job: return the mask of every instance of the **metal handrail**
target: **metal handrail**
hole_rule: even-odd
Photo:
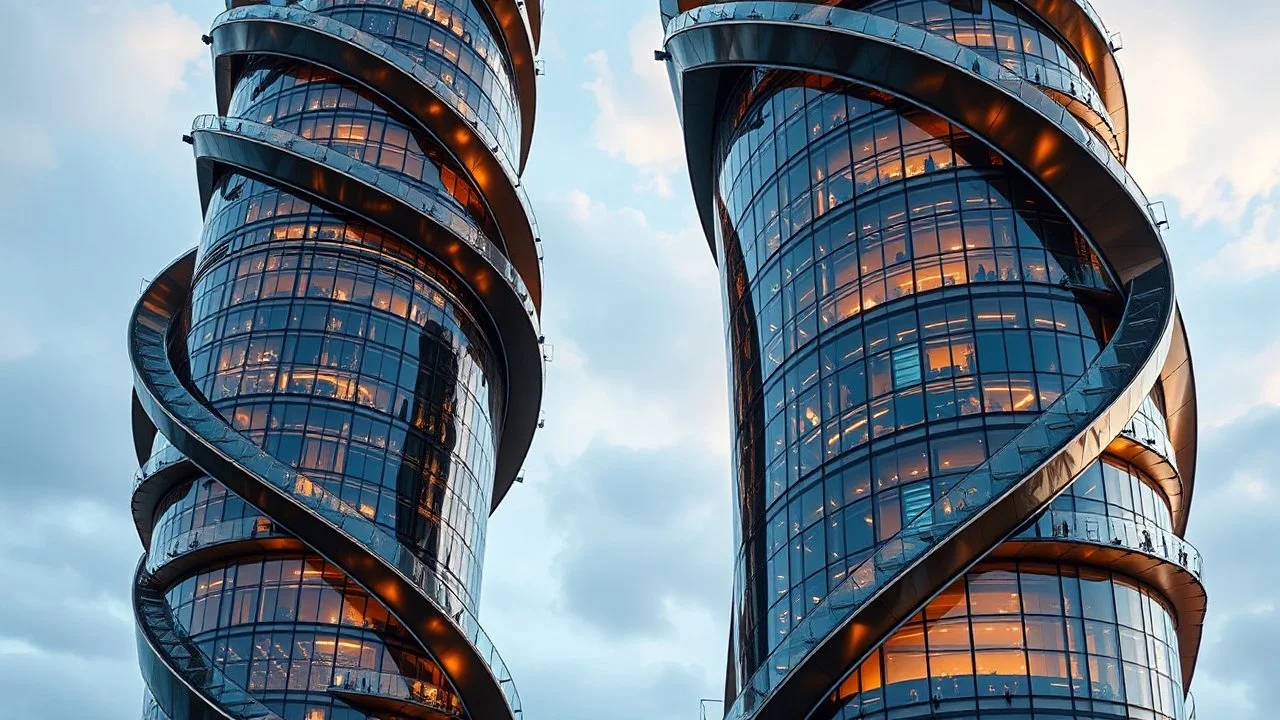
[[[1016,536],[1015,540],[1051,539],[1117,547],[1155,557],[1185,569],[1200,581],[1204,580],[1203,556],[1194,546],[1171,531],[1149,524],[1094,513],[1052,510],[1043,515],[1031,526]]]
[[[1151,398],[1147,398],[1142,405],[1138,413],[1129,421],[1121,432],[1121,435],[1150,450],[1165,460],[1176,472],[1177,468],[1176,453],[1173,448],[1168,434],[1166,421]],[[1140,418],[1156,426],[1156,432],[1154,437],[1145,432],[1139,432],[1136,422]]]
[[[425,706],[454,717],[462,717],[461,705],[455,696],[445,694],[442,688],[424,681],[411,679],[399,674],[360,669],[340,669],[335,669],[329,692],[339,691],[384,697]],[[451,698],[452,702],[446,702],[441,696]]]
[[[255,516],[219,522],[180,533],[164,543],[165,547],[153,547],[148,555],[147,564],[148,571],[153,573],[159,568],[179,557],[211,546],[246,540],[265,538],[288,538],[292,536],[276,527],[268,518]]]

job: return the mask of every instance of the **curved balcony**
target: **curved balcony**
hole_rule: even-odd
[[[465,603],[423,563],[390,535],[354,508],[286,464],[278,461],[240,434],[206,406],[187,388],[169,354],[187,302],[195,260],[194,250],[176,261],[150,285],[137,305],[131,326],[130,355],[134,366],[136,395],[151,421],[178,450],[232,491],[259,509],[293,536],[300,538],[361,585],[372,590],[420,643],[442,661],[442,668],[466,700],[469,714],[485,717],[520,717],[520,700],[505,664]]]
[[[193,124],[193,137],[199,168],[202,201],[207,206],[221,166],[273,179],[323,202],[348,208],[393,233],[410,240],[449,265],[458,276],[467,280],[488,312],[497,332],[494,345],[505,350],[508,392],[492,507],[496,509],[518,475],[536,430],[545,374],[540,345],[537,312],[521,277],[503,253],[462,212],[386,172],[317,143],[254,121],[202,115]]]
[[[146,460],[135,474],[131,497],[131,509],[135,524],[144,547],[151,547],[152,523],[155,512],[165,493],[181,482],[192,478],[200,474],[200,470],[170,444],[166,445]],[[154,431],[149,434],[154,438]]]
[[[202,718],[226,718],[236,720],[283,720],[218,669],[215,664],[185,632],[175,620],[163,592],[140,562],[135,575],[133,587],[133,602],[140,665],[150,693],[161,717],[173,715],[175,711],[183,713],[181,717]]]
[[[332,684],[327,691],[351,705],[379,713],[387,713],[418,720],[452,720],[463,717],[460,707],[455,703],[447,703],[440,689],[423,681],[410,680],[401,675],[364,670],[339,670],[335,671]]]
[[[1203,581],[1203,558],[1196,548],[1175,534],[1150,524],[1094,513],[1053,510],[1043,515],[1029,527],[996,550],[996,556],[1003,556],[1007,546],[1011,546],[1010,556],[1030,557],[1044,551],[1026,547],[1027,543],[1038,541],[1066,542],[1120,549],[1173,565],[1192,576],[1198,581]],[[1056,559],[1062,555],[1040,555],[1044,557]],[[1074,550],[1061,550],[1065,553],[1081,552]],[[1115,567],[1107,562],[1106,567]]]
[[[1177,535],[1154,526],[1125,519],[1078,512],[1052,511],[1043,515],[1027,528],[995,550],[992,557],[1062,561],[1070,563],[1099,565],[1142,581],[1161,592],[1172,604],[1178,618],[1177,626],[1184,687],[1189,687],[1201,643],[1207,604],[1202,556],[1197,549]]]
[[[1117,47],[1113,45],[1112,38],[1103,21],[1089,0],[1072,0],[1068,3],[1057,0],[1023,0],[1024,4],[1043,19],[1070,43],[1085,60],[1109,115],[1118,145],[1118,157],[1122,162],[1127,159],[1129,143],[1127,96],[1121,72],[1116,57]]]
[[[1164,420],[1152,400],[1148,399],[1137,413],[1108,447],[1108,454],[1124,459],[1139,468],[1151,480],[1161,487],[1164,494],[1169,500],[1175,527],[1183,528],[1184,533],[1189,503],[1184,491],[1182,478],[1177,466],[1177,457],[1168,434]]]
[[[194,568],[241,554],[278,550],[301,550],[304,546],[266,518],[247,517],[196,528],[176,536],[163,547],[151,548],[146,557],[146,570],[156,585],[163,585],[179,578]]]
[[[822,703],[846,673],[931,598],[1051,501],[1087,464],[1099,457],[1166,373],[1180,374],[1187,364],[1172,362],[1170,349],[1178,324],[1168,259],[1144,195],[1109,148],[1067,110],[1031,83],[963,46],[910,26],[863,13],[808,4],[739,2],[704,6],[671,19],[666,43],[685,134],[694,189],[709,240],[713,238],[712,190],[711,143],[722,88],[746,67],[798,68],[875,87],[923,106],[960,125],[995,148],[1043,186],[1079,224],[1128,291],[1123,318],[1110,342],[1078,381],[1043,414],[958,483],[853,571],[845,582],[813,608],[763,663],[728,711],[726,718],[780,719]]]
[[[485,197],[497,223],[512,264],[528,286],[535,308],[541,304],[541,272],[536,245],[540,239],[533,213],[518,175],[518,166],[510,160],[501,143],[471,105],[452,88],[407,55],[373,35],[336,20],[295,8],[253,5],[232,9],[216,19],[211,34],[216,70],[218,109],[225,116],[238,73],[236,60],[247,56],[262,55],[285,57],[325,66],[359,83],[388,100],[444,144],[470,174]]]

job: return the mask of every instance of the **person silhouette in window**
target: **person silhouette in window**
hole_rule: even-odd
[[[983,264],[979,264],[974,277],[975,282],[983,282],[988,279],[987,272]]]
[[[924,169],[926,173],[930,173],[936,171],[937,166],[931,155],[926,156],[924,164]]]

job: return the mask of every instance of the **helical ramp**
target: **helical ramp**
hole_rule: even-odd
[[[1184,540],[1195,472],[1196,412],[1191,361],[1158,214],[1123,165],[1129,133],[1125,96],[1109,35],[1087,1],[923,3],[906,0],[828,3],[663,1],[664,46],[699,215],[722,275],[729,328],[738,547],[726,692],[726,718],[1040,717],[1184,717],[1206,606],[1199,554]],[[1101,639],[1119,633],[1146,649],[1114,649]]]
[[[147,689],[144,717],[160,719],[520,718],[522,707],[511,674],[476,618],[487,520],[516,480],[538,422],[543,385],[540,240],[519,176],[529,150],[534,113],[534,55],[541,26],[541,3],[506,0],[304,0],[266,3],[231,2],[205,38],[215,61],[219,115],[198,118],[186,138],[195,151],[205,226],[199,247],[177,259],[146,286],[130,321],[129,350],[134,372],[132,431],[139,463],[131,506],[145,552],[135,575],[133,598],[140,662]]]

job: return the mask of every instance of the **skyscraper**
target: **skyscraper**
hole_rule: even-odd
[[[697,208],[722,277],[730,371],[737,553],[725,696],[728,719],[1185,718],[1206,603],[1199,555],[1184,539],[1195,474],[1196,410],[1191,362],[1161,233],[1162,217],[1125,170],[1129,124],[1115,41],[1086,0],[731,2],[662,0],[666,60],[677,101]]]
[[[534,58],[541,27],[541,0],[306,0],[268,3],[231,0],[207,36],[215,64],[218,115],[198,118],[186,140],[194,146],[205,225],[198,247],[172,263],[145,289],[130,326],[129,347],[135,373],[133,432],[139,464],[132,508],[145,551],[133,586],[140,662],[147,689],[145,717],[346,720],[370,718],[519,718],[522,705],[506,666],[476,619],[487,521],[516,479],[537,425],[543,385],[539,237],[519,179],[532,138],[536,90]]]

